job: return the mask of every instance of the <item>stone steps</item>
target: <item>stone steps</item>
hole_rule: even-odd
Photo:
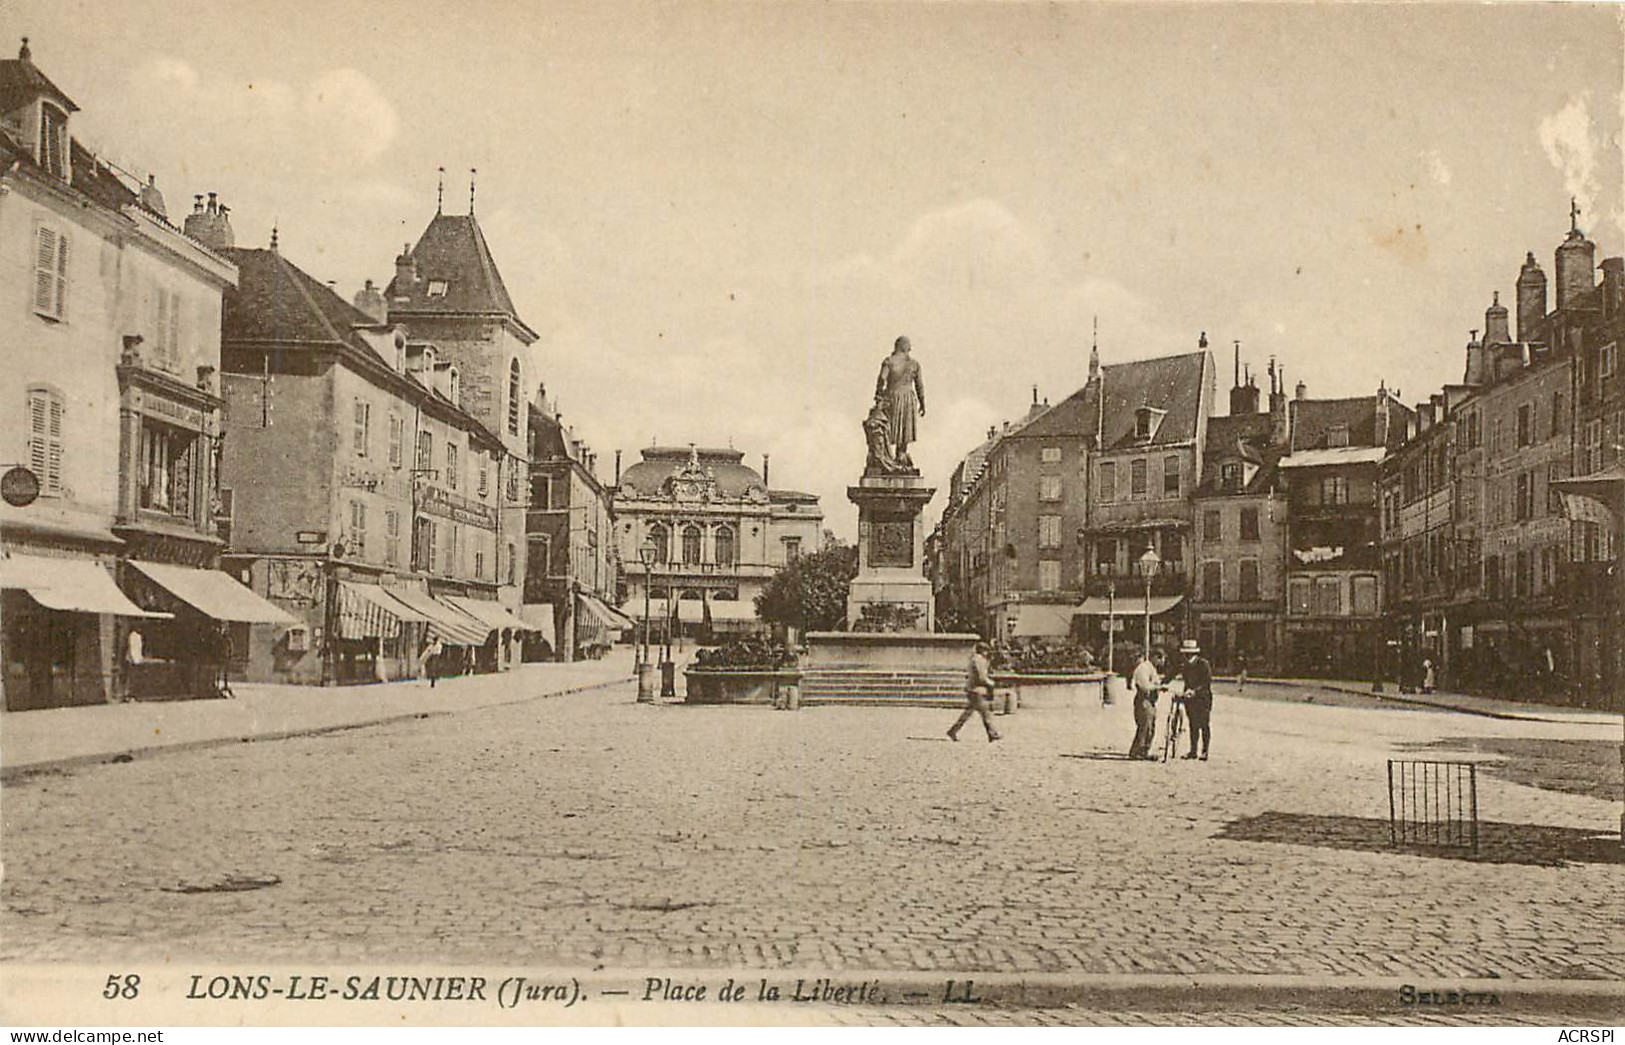
[[[802,704],[870,704],[908,706],[956,706],[964,703],[964,672],[957,670],[890,670],[861,667],[822,666],[804,670],[799,697]]]

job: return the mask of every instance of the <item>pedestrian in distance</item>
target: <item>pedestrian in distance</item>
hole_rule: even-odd
[[[1244,693],[1247,681],[1248,667],[1248,659],[1245,652],[1238,653],[1237,663],[1238,669],[1237,673],[1238,693]]]
[[[974,714],[979,713],[990,743],[1002,739],[993,723],[989,703],[993,694],[993,683],[989,673],[989,654],[992,648],[986,641],[979,641],[972,652],[967,669],[965,692],[967,704],[956,722],[946,733],[949,738],[957,743],[959,731]]]
[[[423,674],[427,676],[431,690],[435,688],[444,650],[444,646],[440,638],[436,635],[425,647],[421,656],[421,665]]]
[[[1183,680],[1186,692],[1185,703],[1190,725],[1190,749],[1184,758],[1193,759],[1198,758],[1198,746],[1200,742],[1200,758],[1207,761],[1211,732],[1210,725],[1213,702],[1211,665],[1201,654],[1199,644],[1193,639],[1186,639],[1181,643],[1180,654],[1187,659],[1183,667],[1172,677]]]
[[[1129,758],[1135,760],[1155,760],[1150,751],[1154,740],[1158,697],[1162,689],[1161,671],[1164,663],[1164,656],[1160,648],[1142,656],[1131,677],[1134,692],[1133,708],[1136,730],[1129,752]]]

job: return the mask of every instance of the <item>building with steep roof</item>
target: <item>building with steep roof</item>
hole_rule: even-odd
[[[459,405],[461,372],[432,345],[359,310],[286,258],[273,238],[271,249],[225,249],[240,271],[239,287],[227,296],[222,322],[222,356],[230,423],[221,468],[233,505],[228,564],[258,592],[298,620],[296,626],[256,626],[239,636],[246,677],[259,681],[346,682],[412,678],[429,668],[419,653],[435,637],[449,649],[435,669],[505,670],[517,663],[524,627],[517,617],[524,577],[524,521],[503,510],[513,499],[498,478],[518,469],[504,439]]]
[[[0,378],[0,462],[21,462],[39,483],[39,498],[27,506],[0,505],[0,538],[10,553],[0,570],[0,684],[8,710],[99,702],[124,696],[187,696],[211,694],[214,678],[199,665],[218,622],[164,588],[152,586],[138,564],[206,585],[229,580],[213,570],[220,552],[218,466],[223,420],[218,384],[221,294],[238,279],[233,263],[168,223],[155,193],[145,193],[71,136],[70,119],[79,107],[37,67],[26,39],[16,58],[0,60],[0,287],[4,287],[6,362]]]
[[[1197,480],[1214,388],[1213,364],[1203,337],[1196,352],[1101,366],[1097,348],[1091,355],[1088,382],[1068,398],[1035,414],[978,449],[980,472],[943,516],[944,588],[958,605],[952,607],[993,637],[1061,637],[1086,628],[1089,643],[1102,646],[1116,599],[1144,604],[1144,580],[1137,561],[1149,546],[1163,559],[1150,587],[1155,641],[1169,641],[1183,625],[1182,602],[1189,577],[1190,493]]]
[[[1196,635],[1205,654],[1218,671],[1236,671],[1244,666],[1255,673],[1273,670],[1281,659],[1281,628],[1287,510],[1278,465],[1287,448],[1272,442],[1278,423],[1268,409],[1260,410],[1257,385],[1242,380],[1238,345],[1235,381],[1230,394],[1230,414],[1209,419],[1201,481],[1193,493],[1194,574],[1191,594]],[[1277,368],[1270,360],[1271,404],[1284,410],[1284,396],[1279,394]]]
[[[641,459],[615,478],[614,501],[616,548],[627,591],[623,613],[641,621],[646,591],[658,620],[673,618],[690,633],[700,631],[707,616],[717,631],[764,631],[753,602],[774,574],[801,554],[819,549],[824,518],[817,495],[768,486],[769,460],[765,454],[760,472],[744,464],[742,450],[688,446],[651,446],[641,451]],[[646,541],[654,550],[654,565],[645,567],[638,553]]]
[[[536,639],[544,639],[548,649],[527,646],[527,660],[552,657],[569,662],[610,645],[624,623],[616,612],[619,562],[613,526],[613,490],[597,475],[597,456],[565,422],[541,386],[530,405],[530,493],[526,527],[529,550],[526,558],[525,613],[549,625]]]

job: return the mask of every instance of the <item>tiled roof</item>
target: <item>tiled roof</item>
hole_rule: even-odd
[[[1327,430],[1339,425],[1348,427],[1348,446],[1376,446],[1376,400],[1371,395],[1344,399],[1292,399],[1288,404],[1291,411],[1291,444],[1294,451],[1328,447]],[[1383,402],[1389,414],[1387,443],[1392,446],[1403,442],[1414,419],[1414,412],[1389,394]]]
[[[347,302],[335,292],[285,259],[280,253],[268,249],[228,248],[219,251],[238,266],[239,282],[236,290],[227,289],[223,306],[222,335],[224,341],[240,341],[347,344],[372,352],[354,333],[355,326],[376,326],[376,321]]]
[[[41,94],[49,95],[69,112],[78,111],[79,107],[27,58],[0,60],[0,111],[7,111]]]
[[[418,279],[407,285],[393,278],[385,292],[391,314],[495,314],[510,317],[523,326],[474,215],[435,215],[411,252]],[[430,284],[445,282],[444,293],[430,296]]]
[[[649,447],[642,451],[642,460],[625,469],[620,481],[620,489],[630,496],[659,494],[666,479],[689,464],[690,448],[686,447]],[[743,452],[731,449],[699,448],[695,452],[699,465],[715,477],[717,493],[725,497],[734,499],[743,498],[753,488],[768,492],[759,473],[742,463]]]
[[[1269,413],[1243,414],[1209,418],[1203,466],[1204,474],[1197,491],[1198,496],[1217,496],[1266,492],[1275,485],[1278,461],[1286,448],[1270,446],[1271,420]],[[1256,466],[1252,476],[1241,491],[1225,491],[1220,488],[1221,475],[1218,465],[1223,459],[1238,457]]]
[[[1102,447],[1109,450],[1139,445],[1135,438],[1136,410],[1146,405],[1167,412],[1148,446],[1160,446],[1195,440],[1203,405],[1209,354],[1203,351],[1103,366],[1101,383],[1105,395]],[[1094,385],[1089,383],[1023,429],[1023,436],[1093,434],[1099,405]]]

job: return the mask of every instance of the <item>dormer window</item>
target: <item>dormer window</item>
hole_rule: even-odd
[[[1241,490],[1243,473],[1241,464],[1237,462],[1227,462],[1221,465],[1221,486],[1224,491],[1235,492]]]
[[[453,404],[459,404],[460,388],[460,375],[458,369],[454,366],[448,368],[448,397]]]
[[[41,101],[41,110],[38,161],[43,169],[54,176],[66,181],[69,177],[67,128],[67,114],[48,102]]]
[[[429,280],[427,287],[427,296],[430,298],[443,298],[447,296],[448,288],[448,282],[444,280]]]
[[[1327,430],[1327,446],[1333,448],[1347,447],[1349,443],[1349,427],[1345,424],[1331,425]]]
[[[1146,406],[1142,406],[1136,410],[1136,422],[1135,435],[1137,440],[1144,441],[1150,441],[1155,435],[1163,419],[1166,415],[1166,411]]]

